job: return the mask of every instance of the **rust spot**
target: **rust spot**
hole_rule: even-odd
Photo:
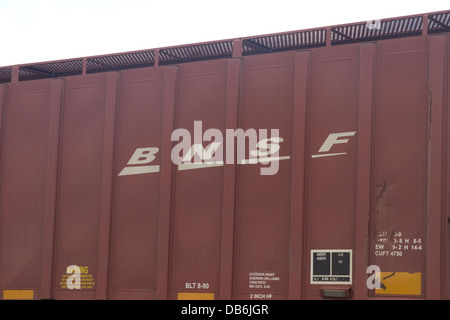
[[[377,198],[376,200],[377,204],[381,204],[379,203],[384,202],[384,196],[388,188],[391,184],[386,182],[381,185],[377,185],[377,190],[378,190],[377,194]]]
[[[376,230],[381,230],[386,231],[389,229],[391,229],[394,224],[395,216],[394,208],[391,205],[390,200],[386,197],[387,193],[391,191],[394,184],[389,182],[385,182],[382,184],[376,186],[377,190],[376,197],[375,224]],[[391,240],[393,234],[385,234]]]

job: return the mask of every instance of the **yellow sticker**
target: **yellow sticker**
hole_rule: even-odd
[[[375,289],[375,294],[396,295],[421,295],[421,272],[410,273],[408,272],[381,272],[380,275],[381,289]]]
[[[190,292],[180,292],[179,291],[177,300],[214,300],[214,293],[208,293]]]
[[[32,300],[34,296],[34,290],[4,290],[3,293],[3,299],[6,300]]]

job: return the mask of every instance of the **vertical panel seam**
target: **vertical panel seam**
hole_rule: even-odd
[[[6,100],[7,88],[6,90],[7,85],[0,85],[0,185],[1,187],[2,180],[3,155],[4,139],[4,124],[6,105]],[[0,189],[0,200],[1,198],[1,188]]]
[[[444,106],[445,102],[445,92],[446,40],[446,36],[429,36],[429,50],[428,89],[428,118],[427,161],[427,189],[426,226],[427,243],[426,258],[426,266],[425,293],[427,298],[437,299],[442,297],[444,286],[439,283],[446,283],[438,280],[443,277],[445,256],[443,253],[445,232],[443,211],[444,165],[444,157],[445,153],[444,149],[445,135],[445,110]],[[438,257],[430,253],[432,250],[439,253]]]
[[[172,221],[172,199],[174,184],[173,165],[171,159],[172,142],[171,137],[176,121],[177,94],[179,77],[179,70],[175,65],[170,67],[164,67],[164,90],[163,113],[163,130],[161,143],[162,149],[161,157],[160,196],[159,226],[157,263],[156,296],[157,299],[168,299],[169,289],[171,282],[170,275],[172,274],[171,269],[171,264],[170,253],[173,252],[171,243]]]
[[[354,275],[355,279],[355,298],[361,299],[366,297],[366,268],[370,260],[370,251],[371,245],[370,236],[371,232],[370,221],[372,186],[373,156],[373,137],[374,119],[373,114],[375,94],[376,64],[376,44],[362,44],[360,47],[360,74],[358,112],[358,124],[357,169],[356,192],[355,241]]]
[[[291,181],[291,191],[290,234],[290,250],[288,296],[289,299],[301,299],[304,294],[302,290],[305,286],[304,268],[308,255],[305,251],[305,230],[301,227],[305,225],[306,200],[307,162],[308,127],[307,116],[309,105],[310,91],[311,51],[303,51],[294,53],[294,94],[293,101],[292,134]],[[301,70],[303,74],[298,74]]]
[[[237,168],[236,164],[224,166],[223,170],[224,178],[223,186],[222,213],[221,258],[219,299],[231,299],[233,296],[234,284],[233,275],[235,271],[234,261],[236,256],[235,245],[236,232],[235,227],[237,179]],[[240,92],[242,65],[240,58],[228,59],[227,72],[227,84],[225,120],[225,129],[237,129],[239,120]]]
[[[116,72],[108,72],[106,75],[105,100],[104,113],[103,144],[102,156],[103,160],[101,184],[101,193],[99,225],[99,233],[97,279],[97,290],[96,297],[99,299],[107,299],[108,295],[109,268],[110,254],[112,210],[114,175],[114,163],[115,137],[117,123],[116,119],[117,111],[117,106],[119,87],[120,73]]]
[[[60,141],[62,106],[64,87],[64,79],[58,79],[56,80],[51,80],[49,123],[47,155],[47,166],[44,217],[44,228],[43,237],[42,260],[41,289],[41,298],[46,299],[52,298],[54,260],[55,254],[55,245],[56,229],[58,184],[60,157]]]

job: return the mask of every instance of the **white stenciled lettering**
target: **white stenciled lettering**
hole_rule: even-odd
[[[156,157],[156,155],[160,148],[154,147],[150,147],[148,148],[137,148],[129,160],[127,164],[128,166],[123,169],[119,174],[119,176],[128,175],[147,173],[155,172],[159,172],[159,165],[143,165],[149,163],[153,161]]]
[[[351,137],[355,135],[357,131],[350,131],[352,132],[332,133],[326,138],[326,139],[318,151],[318,154],[312,155],[312,158],[327,157],[333,156],[344,155],[348,153],[346,152],[332,153],[328,153],[334,145],[339,144],[343,144],[347,143],[350,139],[342,139],[340,138],[347,137]]]
[[[237,164],[242,165],[259,163],[264,165],[260,170],[261,175],[273,175],[277,173],[279,169],[279,161],[290,159],[290,156],[280,156],[279,152],[283,138],[279,137],[279,129],[270,129],[271,136],[268,137],[267,129],[262,129],[256,130],[251,128],[244,131],[243,129],[225,129],[225,140],[221,130],[210,128],[203,132],[202,121],[194,121],[194,135],[192,138],[189,130],[183,128],[179,128],[173,131],[171,137],[171,141],[179,143],[174,145],[171,151],[171,160],[177,166],[179,171],[186,170],[215,167],[227,164]],[[119,174],[119,176],[159,172],[160,170],[160,165],[149,165],[154,161],[159,150],[157,147],[146,147],[144,148],[137,148],[129,160],[126,167]],[[224,159],[224,151],[226,151],[226,159]]]

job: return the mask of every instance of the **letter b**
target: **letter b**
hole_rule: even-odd
[[[149,163],[155,159],[155,155],[159,150],[159,148],[155,147],[151,147],[147,148],[137,148],[136,150],[128,162],[128,165],[137,165]]]

